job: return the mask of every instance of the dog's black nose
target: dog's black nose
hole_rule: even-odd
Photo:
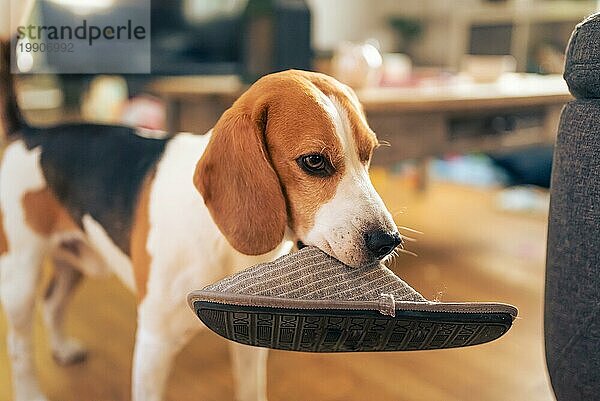
[[[375,231],[369,232],[365,235],[365,240],[366,246],[372,255],[379,259],[383,258],[392,252],[396,247],[402,243],[401,235],[397,232],[389,232],[379,230]]]

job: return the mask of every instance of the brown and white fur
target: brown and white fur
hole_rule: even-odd
[[[316,246],[353,267],[384,257],[388,250],[374,253],[366,238],[373,232],[381,234],[394,247],[400,243],[396,226],[369,179],[368,168],[377,139],[368,126],[361,106],[351,89],[322,74],[288,70],[262,78],[243,94],[206,135],[177,134],[169,140],[160,157],[145,177],[137,195],[127,251],[119,247],[108,233],[115,228],[101,225],[91,214],[75,215],[49,184],[41,157],[45,145],[31,146],[19,132],[27,129],[11,99],[7,75],[2,77],[2,114],[9,141],[0,166],[0,298],[8,320],[8,347],[15,401],[46,401],[35,374],[32,344],[32,317],[41,265],[45,258],[53,260],[54,276],[42,302],[52,350],[58,363],[66,364],[80,360],[85,356],[84,346],[64,333],[62,322],[66,305],[81,276],[117,275],[138,298],[138,317],[133,366],[132,395],[133,401],[161,401],[173,359],[184,344],[203,327],[186,305],[186,294],[254,264],[271,260],[290,251],[293,240]],[[266,400],[266,350],[231,344],[237,398],[241,400]],[[330,165],[327,174],[313,175],[302,169],[301,158],[313,154],[321,155]],[[107,165],[102,168],[119,170],[120,165]]]

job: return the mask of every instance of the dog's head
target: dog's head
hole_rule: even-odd
[[[194,181],[217,225],[233,247],[244,254],[262,254],[274,249],[282,240],[288,227],[305,245],[313,245],[351,266],[357,266],[383,258],[401,243],[401,238],[391,216],[369,180],[368,169],[373,151],[378,145],[377,138],[368,125],[360,103],[350,88],[325,75],[301,71],[287,71],[266,76],[259,80],[226,111],[215,126],[209,143],[197,166]]]

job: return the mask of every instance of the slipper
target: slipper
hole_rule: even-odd
[[[276,349],[312,352],[348,352],[425,350],[464,347],[488,342],[497,339],[508,331],[518,312],[514,306],[498,303],[445,303],[429,301],[381,264],[352,268],[314,247],[307,247],[269,263],[259,264],[188,295],[188,303],[204,324],[219,335],[236,342],[249,345]]]

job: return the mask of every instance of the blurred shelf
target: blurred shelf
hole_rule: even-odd
[[[413,5],[400,13],[398,18],[411,18],[421,21],[426,27],[427,33],[425,43],[421,43],[418,52],[426,63],[440,65],[453,70],[460,70],[462,56],[469,53],[473,29],[484,30],[504,29],[508,31],[510,52],[517,59],[517,71],[527,71],[530,56],[537,43],[530,33],[537,26],[543,24],[556,24],[563,27],[568,24],[569,29],[559,30],[560,38],[553,38],[557,46],[565,46],[570,32],[580,20],[597,11],[599,3],[595,0],[512,0],[492,2],[481,0],[429,1],[423,0],[418,6]],[[446,43],[445,47],[441,48],[438,43]],[[567,31],[566,37],[562,31]]]
[[[474,24],[492,24],[527,21],[535,22],[544,21],[575,21],[598,10],[598,4],[596,0],[518,0],[499,2],[489,2],[481,1],[460,1],[452,2],[448,7],[436,2],[433,7],[424,6],[403,11],[402,17],[409,17],[424,20],[441,20],[456,19]]]

